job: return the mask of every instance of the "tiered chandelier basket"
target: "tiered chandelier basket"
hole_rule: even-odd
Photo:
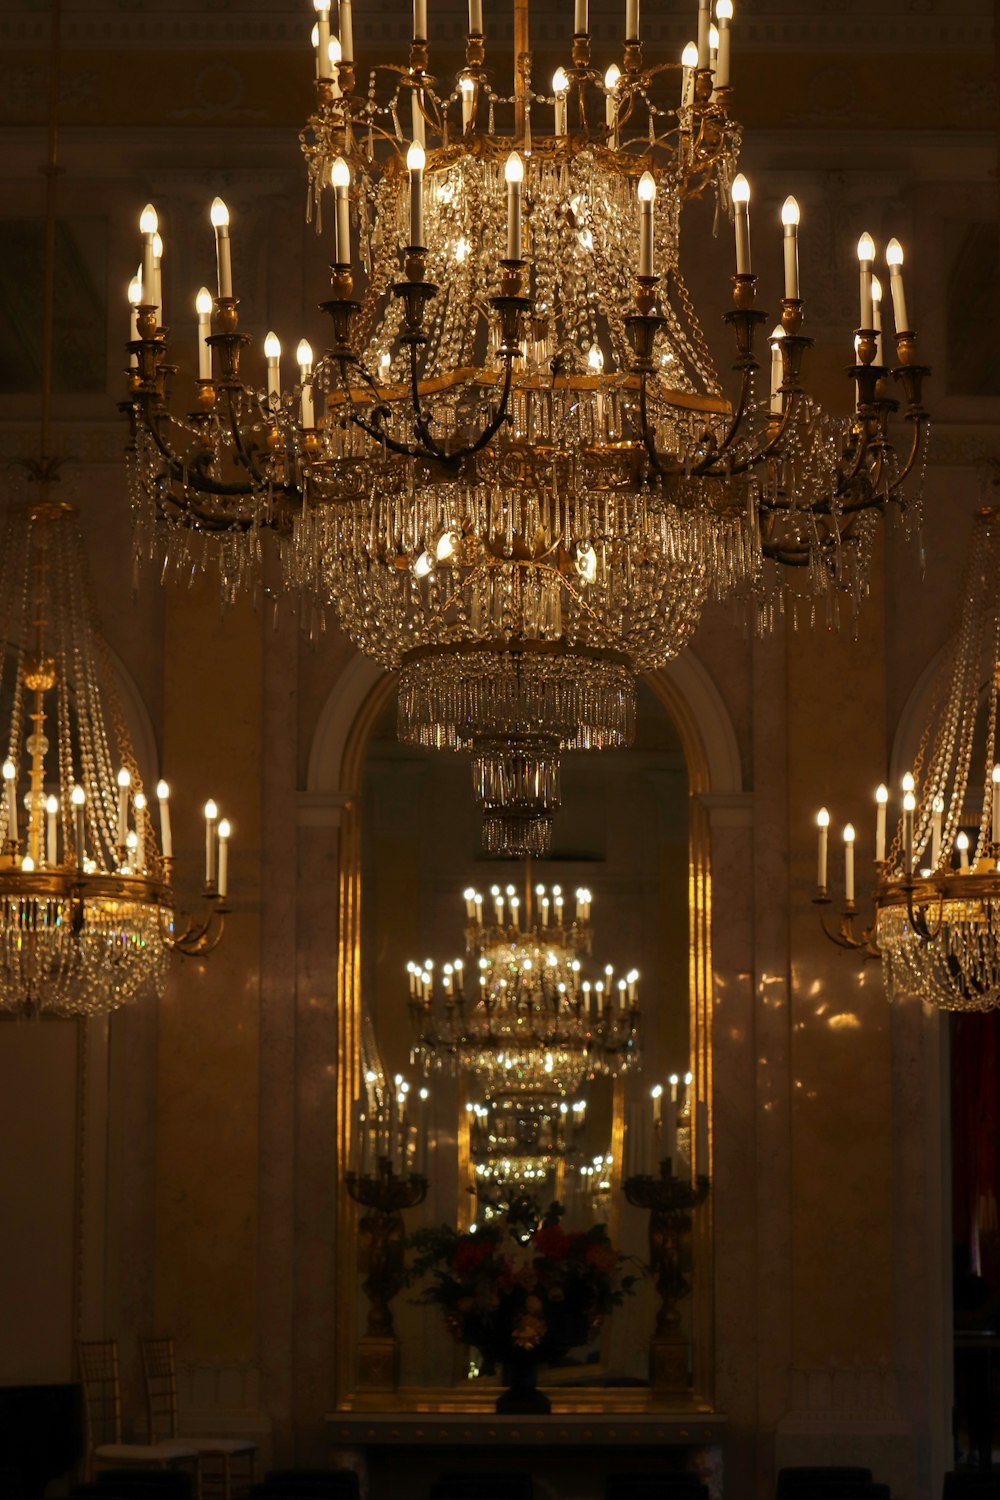
[[[906,476],[921,469],[925,424],[915,344],[906,313],[898,244],[888,247],[896,323],[893,359],[881,317],[871,237],[860,240],[861,308],[853,371],[857,412],[838,422],[805,394],[795,200],[784,205],[785,292],[761,388],[755,342],[759,323],[750,253],[748,183],[736,173],[740,140],[729,89],[730,0],[718,0],[714,39],[708,0],[698,5],[698,38],[680,63],[644,54],[635,0],[629,0],[621,65],[594,68],[586,0],[577,0],[574,34],[549,92],[532,83],[527,0],[515,0],[514,92],[488,67],[480,0],[471,0],[465,65],[451,85],[431,76],[425,0],[416,0],[410,58],[357,84],[350,0],[340,0],[336,36],[326,0],[317,0],[317,107],[302,133],[315,218],[333,221],[330,347],[317,361],[303,342],[295,390],[281,391],[278,339],[268,335],[266,386],[246,380],[231,270],[228,210],[215,200],[219,295],[200,294],[200,375],[185,418],[170,409],[155,211],[144,213],[145,259],[134,289],[131,488],[143,536],[187,567],[213,544],[226,596],[256,577],[263,535],[278,534],[288,586],[329,601],[359,648],[401,675],[399,735],[422,746],[471,748],[487,849],[504,854],[547,849],[562,749],[627,745],[632,735],[635,673],[661,666],[689,640],[707,594],[747,589],[769,610],[779,575],[794,569],[799,590],[831,599],[864,591],[875,516],[903,499]],[[683,207],[711,196],[736,222],[736,262],[730,323],[735,343],[736,394],[727,402],[678,267]],[[891,375],[898,378],[911,432],[898,454],[889,437]]]
[[[75,514],[69,506],[51,498],[51,476],[41,478],[42,498],[31,504],[8,503],[0,531],[0,695],[10,724],[3,770],[2,839],[0,843],[0,1009],[20,1014],[95,1015],[163,989],[171,951],[206,954],[221,937],[226,892],[229,825],[209,803],[205,913],[198,920],[179,917],[172,885],[172,856],[167,784],[158,785],[160,841],[96,622]]]
[[[632,1068],[639,1058],[640,1018],[636,970],[617,978],[611,965],[588,978],[592,938],[590,923],[591,893],[578,889],[572,919],[559,887],[532,889],[527,882],[523,901],[513,887],[494,887],[488,898],[471,889],[466,892],[466,959],[442,965],[439,978],[432,962],[408,965],[414,1060],[426,1071],[443,1068],[473,1075],[485,1104],[498,1106],[518,1093],[531,1095],[536,1104],[545,1096],[573,1097],[585,1080],[599,1075],[615,1076]]]
[[[977,513],[964,574],[958,625],[935,679],[932,708],[912,769],[903,780],[901,816],[891,845],[886,848],[886,787],[877,792],[875,922],[869,931],[855,935],[854,828],[845,828],[846,898],[834,941],[881,954],[888,993],[902,997],[913,995],[932,1005],[951,1010],[987,1010],[1000,1005],[1000,751],[997,741],[997,712],[1000,693],[1000,508],[988,507]],[[826,842],[829,819],[825,809],[820,812],[820,900],[826,903]]]

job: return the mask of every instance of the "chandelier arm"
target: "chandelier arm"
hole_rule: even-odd
[[[740,430],[749,404],[753,375],[758,367],[755,363],[743,366],[740,392],[735,412],[723,439],[717,445],[713,454],[696,466],[692,472],[698,476],[711,476],[714,472],[710,466],[732,445]],[[733,472],[731,467],[724,472]]]
[[[875,939],[876,925],[874,920],[871,927],[862,930],[860,936],[855,934],[854,925],[857,914],[855,903],[851,901],[846,903],[839,917],[836,929],[830,927],[821,909],[819,913],[820,924],[825,935],[832,943],[846,951],[862,952],[865,960],[881,957],[881,952]],[[832,903],[825,889],[813,898],[813,904],[821,908]]]
[[[692,470],[699,477],[719,478],[728,478],[734,475],[749,473],[777,454],[783,437],[802,398],[803,393],[797,389],[789,392],[781,422],[774,429],[770,437],[763,447],[745,459],[739,460],[720,469],[715,469],[704,465]],[[768,510],[772,508],[768,503],[761,500],[761,508]],[[710,462],[716,462],[714,458]]]
[[[933,942],[940,934],[944,924],[944,908],[945,900],[943,891],[939,894],[938,907],[938,915],[936,927],[926,917],[927,908],[921,905],[914,906],[915,883],[911,878],[906,881],[906,894],[907,914],[912,927],[924,943]]]
[[[212,894],[205,897],[211,903],[207,916],[200,920],[185,915],[183,929],[171,934],[168,926],[164,926],[164,942],[168,947],[189,957],[202,956],[212,952],[218,944],[223,934],[227,909],[224,904],[224,899],[217,894]]]
[[[211,453],[203,452],[190,461],[183,460],[171,449],[161,435],[159,423],[155,418],[146,399],[136,403],[142,415],[144,429],[148,432],[161,455],[167,462],[170,480],[179,482],[186,488],[191,484],[201,493],[233,498],[249,498],[255,491],[253,484],[233,483],[216,480],[205,472],[205,466],[213,461]],[[279,486],[287,494],[297,494],[295,487]],[[140,393],[142,397],[153,393]]]
[[[390,451],[404,457],[413,458],[423,456],[418,448],[399,442],[386,431],[383,424],[389,409],[382,400],[377,384],[357,357],[340,354],[338,358],[341,379],[348,408],[348,420]],[[347,377],[347,368],[349,364],[355,368],[363,382],[371,391],[376,403],[372,409],[378,421],[369,421],[360,415],[356,409]]]
[[[912,470],[925,445],[929,426],[928,414],[921,410],[910,415],[909,419],[913,428],[910,450],[905,461],[896,478],[888,487],[887,493],[891,495],[901,489]]]
[[[269,483],[268,477],[261,472],[255,462],[253,448],[247,446],[237,420],[234,403],[234,389],[243,391],[244,387],[225,386],[229,429],[232,437],[237,457],[256,485],[265,485]]]

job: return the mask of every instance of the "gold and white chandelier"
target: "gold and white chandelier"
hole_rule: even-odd
[[[838,927],[827,932],[840,945],[880,954],[889,995],[915,995],[927,1003],[949,1010],[988,1010],[1000,1005],[1000,751],[997,741],[997,714],[1000,691],[1000,507],[987,507],[977,514],[965,568],[958,625],[935,680],[931,710],[912,769],[903,779],[901,815],[891,844],[886,839],[888,789],[880,785],[876,794],[875,921],[867,931],[856,932],[854,827],[845,826],[845,898]],[[819,903],[828,905],[827,878],[829,812],[819,810]]]
[[[636,969],[616,978],[611,964],[589,978],[591,892],[577,889],[572,919],[559,886],[531,888],[530,873],[522,899],[513,886],[493,887],[488,898],[471,888],[466,891],[466,959],[443,964],[438,980],[432,960],[408,965],[413,1060],[426,1072],[440,1068],[473,1074],[485,1103],[501,1109],[519,1092],[541,1103],[544,1096],[573,1097],[587,1078],[619,1075],[637,1064],[640,1048],[640,1017]]]
[[[784,298],[759,381],[755,277],[751,268],[748,183],[737,171],[740,131],[730,111],[730,0],[698,0],[697,35],[680,64],[643,53],[637,0],[628,0],[621,63],[592,65],[587,0],[578,0],[566,64],[541,91],[532,82],[527,0],[515,0],[513,92],[488,68],[480,0],[470,0],[464,67],[444,86],[431,75],[426,3],[415,0],[410,58],[357,84],[350,0],[339,0],[338,35],[331,33],[329,0],[316,0],[317,106],[302,132],[313,213],[333,222],[329,348],[317,359],[300,343],[296,386],[282,390],[278,338],[265,339],[266,379],[246,372],[232,276],[228,209],[214,202],[219,294],[199,293],[199,374],[182,414],[169,401],[155,210],[143,213],[144,265],[133,286],[131,485],[141,544],[187,567],[215,557],[226,597],[256,578],[264,538],[276,537],[287,587],[330,601],[357,646],[400,676],[399,730],[402,740],[436,748],[470,748],[488,851],[543,853],[559,795],[560,750],[627,745],[633,732],[635,674],[662,665],[691,637],[707,594],[747,590],[768,617],[781,578],[794,573],[798,590],[833,601],[863,593],[876,515],[904,501],[905,480],[921,470],[926,426],[915,342],[905,307],[899,243],[888,246],[896,337],[884,333],[871,237],[859,241],[861,299],[854,360],[855,414],[834,420],[805,393],[795,200],[783,208]],[[736,392],[726,400],[678,266],[683,206],[711,195],[735,224],[732,327]],[[899,381],[909,433],[898,452],[889,436],[891,376]]]
[[[157,786],[160,841],[98,629],[74,511],[53,497],[54,465],[34,469],[42,496],[29,504],[8,502],[0,531],[0,693],[8,723],[0,816],[0,1010],[21,1014],[96,1015],[162,990],[171,952],[205,955],[221,937],[227,889],[229,824],[207,803],[205,911],[198,919],[179,916],[172,883],[173,861],[167,784]]]

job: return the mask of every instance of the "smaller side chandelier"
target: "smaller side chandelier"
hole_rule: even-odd
[[[0,1010],[29,1014],[96,1015],[163,989],[170,953],[206,954],[221,938],[227,889],[230,827],[212,801],[206,804],[206,864],[203,914],[196,918],[178,917],[172,882],[173,865],[168,786],[158,785],[159,840],[96,620],[73,508],[47,497],[54,473],[49,467],[35,475],[47,496],[35,504],[9,506],[0,534],[0,705],[9,721],[0,823]]]
[[[425,1070],[445,1068],[475,1074],[487,1102],[516,1091],[573,1095],[585,1079],[598,1075],[617,1075],[633,1067],[639,1056],[640,1018],[636,969],[616,978],[612,964],[591,974],[591,892],[584,888],[576,890],[572,916],[560,886],[531,886],[529,876],[522,899],[513,885],[492,887],[489,898],[471,888],[466,891],[466,957],[443,965],[437,978],[433,961],[408,965],[414,1060]]]
[[[880,785],[876,794],[874,922],[865,931],[856,931],[854,827],[844,828],[845,897],[837,929],[826,932],[839,945],[881,957],[889,995],[914,995],[932,1005],[951,1010],[988,1010],[1000,1005],[1000,752],[997,742],[997,712],[1000,687],[1000,507],[986,507],[977,514],[963,579],[961,616],[934,684],[932,716],[923,731],[913,769],[903,777],[901,815],[891,843],[886,840],[888,789]],[[824,807],[819,814],[818,904],[827,905],[829,814]]]

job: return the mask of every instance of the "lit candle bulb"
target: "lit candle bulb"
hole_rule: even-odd
[[[303,429],[311,429],[314,425],[314,413],[312,379],[312,367],[313,353],[308,340],[302,339],[297,348],[296,357],[299,368],[301,393],[300,400],[300,418]]]
[[[992,842],[996,844],[1000,843],[1000,765],[994,765],[992,772]]]
[[[137,856],[135,866],[137,870],[145,869],[146,820],[147,800],[144,793],[137,791],[134,797],[133,803],[135,814],[135,829]]]
[[[773,330],[770,338],[771,358],[770,407],[772,414],[780,415],[783,410],[783,397],[781,389],[783,382],[783,360],[781,343],[784,337],[784,330],[779,323]]]
[[[211,318],[213,307],[213,299],[207,288],[201,287],[196,296],[196,310],[198,321],[198,344],[199,380],[211,381],[213,376],[212,347],[206,341],[211,335]]]
[[[85,856],[85,792],[81,786],[75,784],[71,793],[71,802],[73,810],[74,820],[75,853],[77,867],[82,870]]]
[[[886,859],[886,813],[888,798],[888,789],[884,784],[880,784],[875,793],[876,807],[876,861],[880,863]]]
[[[340,266],[349,266],[351,261],[349,200],[350,170],[345,159],[338,156],[333,163],[331,169],[331,181],[335,191],[336,204],[334,262]]]
[[[750,184],[744,174],[740,173],[735,178],[732,185],[731,194],[734,210],[736,253],[736,270],[739,275],[750,274],[751,266],[749,223]]]
[[[221,898],[225,898],[228,891],[228,864],[229,842],[231,834],[231,825],[228,819],[222,818],[218,825],[218,893]]]
[[[828,809],[821,807],[816,818],[818,830],[818,848],[817,881],[820,890],[825,891],[827,886],[828,832],[830,821],[830,815]]]
[[[654,1127],[659,1126],[662,1118],[662,1107],[663,1085],[657,1084],[651,1088],[652,1110],[652,1115]]]
[[[860,287],[860,328],[867,331],[873,327],[872,287],[872,270],[875,251],[874,243],[870,234],[866,232],[859,238],[857,250],[859,265]]]
[[[141,213],[139,226],[143,239],[142,285],[144,294],[151,299],[155,283],[154,266],[154,240],[158,225],[157,213],[153,205],[147,204]],[[146,305],[157,305],[150,300]]]
[[[790,194],[784,201],[781,212],[784,237],[784,295],[786,299],[795,300],[799,298],[798,226],[800,221],[800,213],[797,200]]]
[[[611,149],[617,149],[619,144],[618,119],[618,107],[617,90],[621,75],[620,70],[615,64],[611,64],[606,71],[604,78],[606,93],[606,102],[605,109],[608,132],[608,144]]]
[[[331,84],[331,94],[333,98],[340,98],[342,94],[339,79],[340,66],[342,59],[342,50],[339,38],[331,35],[327,51],[329,67],[328,71]]]
[[[131,782],[131,777],[127,768],[123,767],[119,771],[117,776],[118,794],[118,814],[117,843],[122,848],[126,845],[128,830],[128,811],[129,789]]]
[[[58,862],[57,839],[57,816],[59,809],[59,799],[53,795],[49,795],[46,800],[47,828],[46,845],[47,843],[46,862],[49,867],[55,867]]]
[[[328,74],[329,63],[330,15],[330,0],[314,0],[314,8],[317,16],[316,27],[316,57],[318,76],[325,78]]]
[[[425,151],[419,141],[414,140],[407,151],[406,163],[409,176],[409,199],[410,247],[422,247],[424,243],[423,198],[423,176],[426,159]]]
[[[569,86],[569,77],[563,68],[559,66],[552,77],[552,86],[554,97],[554,129],[556,137],[561,137],[567,134],[568,125],[567,94]]]
[[[507,226],[507,260],[511,262],[519,262],[522,256],[521,190],[524,176],[524,166],[522,158],[517,151],[513,151],[508,155],[505,165],[505,177],[507,188],[508,221]]]
[[[688,108],[693,104],[695,75],[698,62],[698,52],[697,45],[694,41],[686,43],[681,55],[682,73],[681,108]]]
[[[892,238],[886,248],[886,260],[890,273],[890,286],[896,335],[910,331],[903,282],[902,269],[904,257],[902,248],[898,239]]]
[[[604,420],[605,412],[603,391],[599,387],[595,393],[595,415],[596,437],[599,442],[603,441],[604,433]],[[603,373],[604,363],[603,353],[599,346],[595,343],[588,352],[588,366],[591,373],[599,377]]]
[[[908,877],[912,874],[913,864],[913,817],[916,806],[915,793],[911,790],[905,793],[903,801],[903,832],[904,854],[904,875]]]
[[[476,910],[475,905],[475,891],[471,888],[467,888],[464,893],[464,898],[466,905],[466,913],[467,919],[471,921],[475,919]]]
[[[463,130],[467,130],[473,121],[474,115],[476,92],[476,81],[467,75],[463,75],[459,81],[459,86],[461,101]]]
[[[719,39],[719,33],[717,28],[714,24],[710,24],[709,31],[709,68],[714,73],[716,69]]]
[[[852,824],[848,822],[843,829],[845,864],[845,898],[848,903],[853,903],[855,895],[855,830]]]
[[[964,831],[960,831],[957,836],[956,841],[956,846],[959,856],[959,865],[961,870],[969,870],[969,840],[968,836]]]
[[[654,206],[656,194],[656,183],[651,173],[647,171],[641,175],[637,188],[639,207],[639,278],[654,278]]]
[[[128,300],[130,307],[130,342],[139,340],[138,319],[138,310],[143,301],[142,280],[142,269],[140,265],[136,274],[129,283],[128,292]],[[130,354],[130,366],[134,368],[138,365],[138,356],[133,350]]]
[[[163,243],[159,233],[153,233],[153,279],[151,301],[159,309],[157,322],[160,326],[164,326],[164,319],[162,285],[162,265]]]
[[[273,402],[280,394],[280,365],[281,345],[277,336],[273,331],[269,331],[265,338],[264,347],[267,375],[267,396]]]
[[[940,857],[944,804],[943,797],[935,796],[932,803],[931,846],[931,868],[936,870]]]
[[[210,211],[210,219],[215,231],[217,258],[218,294],[220,298],[231,298],[233,294],[231,256],[231,245],[229,229],[229,213],[225,202],[217,196],[212,203]]]
[[[7,836],[11,843],[16,843],[18,836],[18,830],[16,796],[16,769],[12,760],[8,759],[3,764],[7,821]]]
[[[209,799],[204,806],[204,813],[206,829],[205,840],[205,880],[206,886],[214,885],[216,878],[216,827],[218,816],[218,808],[214,800]]]
[[[881,306],[882,300],[882,287],[879,278],[873,274],[871,281],[872,309],[872,327],[875,332],[875,344],[874,365],[881,368],[884,364]]]
[[[715,89],[729,88],[730,78],[731,33],[730,26],[733,15],[733,0],[717,0],[716,15],[718,26],[718,48],[715,73]]]
[[[322,76],[322,69],[321,58],[319,48],[319,29],[318,24],[314,24],[311,30],[310,38],[315,57],[315,74],[317,79]]]
[[[169,787],[165,780],[160,779],[156,788],[160,823],[160,840],[163,859],[172,859],[172,837],[169,804]]]

